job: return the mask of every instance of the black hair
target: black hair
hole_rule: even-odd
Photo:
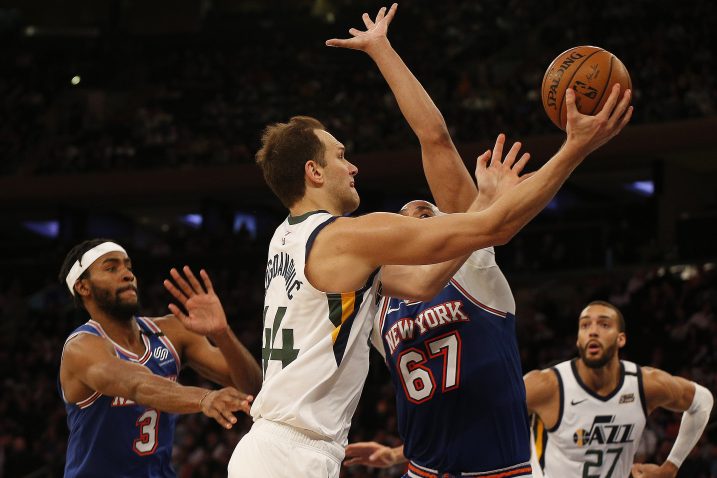
[[[87,240],[74,246],[67,254],[61,267],[58,278],[60,282],[63,286],[67,287],[66,278],[75,262],[79,260],[86,252],[102,243],[109,242],[115,242],[110,239],[100,238]],[[75,293],[73,296],[75,305],[78,308],[84,308],[83,302],[79,294]],[[85,270],[78,279],[85,279],[89,277],[89,270]],[[68,289],[68,293],[72,293]]]

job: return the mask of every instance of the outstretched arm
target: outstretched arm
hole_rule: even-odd
[[[163,320],[161,326],[171,328],[173,333],[183,345],[183,350],[189,364],[202,375],[217,383],[234,386],[250,394],[258,393],[262,380],[261,370],[257,362],[248,350],[237,338],[229,326],[221,303],[213,288],[212,283],[206,271],[201,270],[200,275],[203,281],[204,288],[199,282],[189,267],[185,265],[183,269],[186,279],[174,267],[170,272],[175,284],[168,280],[164,281],[165,288],[179,301],[187,313],[174,304],[169,304],[169,309],[179,321],[173,320]],[[212,346],[203,335],[210,337],[217,347]]]
[[[673,376],[661,370],[645,367],[643,371],[643,380],[648,412],[652,412],[655,408],[662,408],[683,413],[682,420],[679,431],[667,460],[662,465],[650,464],[634,464],[632,468],[633,475],[637,478],[673,478],[677,476],[677,471],[699,440],[709,419],[713,404],[713,397],[710,391],[700,385],[682,378]]]
[[[382,273],[382,279],[384,295],[406,299],[426,301],[431,299],[441,291],[470,255],[470,254],[443,263],[417,266],[394,265],[384,266]],[[478,212],[484,209],[494,202],[499,196],[510,190],[524,180],[528,176],[520,176],[529,156],[524,154],[516,163],[520,148],[520,143],[515,143],[503,161],[502,152],[505,136],[501,134],[497,139],[493,152],[488,151],[478,158],[475,175],[478,183],[483,185],[467,212]]]
[[[443,262],[485,247],[504,244],[543,209],[576,167],[593,151],[618,134],[629,121],[632,110],[628,91],[619,102],[620,86],[616,85],[602,110],[595,116],[582,115],[576,110],[574,90],[568,89],[566,95],[568,115],[567,140],[561,149],[537,172],[498,199],[486,210],[476,213],[461,213],[418,220],[393,214],[377,213],[354,218],[339,218],[318,234],[306,266],[307,277],[315,287],[325,291],[359,290],[377,266],[392,264],[422,264]]]
[[[86,334],[77,337],[68,342],[64,350],[61,368],[61,379],[66,398],[75,404],[78,398],[85,398],[93,392],[112,397],[119,397],[131,400],[142,405],[171,413],[192,413],[200,411],[206,415],[213,418],[224,427],[229,428],[237,421],[232,412],[242,410],[249,414],[249,403],[246,395],[230,387],[219,390],[210,390],[198,387],[184,386],[166,378],[154,374],[142,365],[119,359],[115,354],[112,345],[104,338]]]
[[[423,166],[430,189],[439,209],[448,213],[466,211],[473,201],[477,193],[476,187],[453,143],[443,116],[421,84],[393,48],[387,37],[388,28],[397,10],[395,2],[387,12],[385,7],[381,8],[374,21],[366,12],[362,17],[366,30],[350,29],[351,39],[332,39],[325,42],[329,46],[347,48],[366,52],[375,62],[391,89],[402,113],[419,140],[421,147]]]

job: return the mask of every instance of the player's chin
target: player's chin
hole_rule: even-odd
[[[126,310],[130,310],[134,311],[139,309],[139,300],[137,296],[120,296],[118,299],[118,303],[122,308]]]
[[[124,290],[117,293],[116,296],[117,302],[124,304],[130,304],[138,302],[138,296],[135,290]]]
[[[354,189],[352,189],[351,194],[345,198],[343,208],[345,214],[353,213],[359,207],[360,203],[360,198],[357,191]]]
[[[602,368],[608,361],[606,355],[603,353],[595,355],[589,354],[583,357],[583,361],[588,368]]]

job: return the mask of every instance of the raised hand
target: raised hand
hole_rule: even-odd
[[[228,326],[225,314],[221,303],[213,288],[212,282],[204,269],[199,272],[205,287],[203,288],[189,267],[185,265],[183,269],[186,279],[175,268],[171,268],[170,275],[177,285],[168,280],[163,281],[165,287],[184,308],[188,312],[185,314],[176,304],[169,304],[169,309],[184,325],[188,330],[203,335],[210,335],[225,332]]]
[[[326,46],[354,49],[367,52],[375,45],[382,41],[387,40],[387,35],[388,27],[392,20],[396,12],[398,4],[394,3],[387,12],[386,7],[382,7],[379,11],[374,20],[372,20],[368,13],[364,13],[362,17],[366,30],[364,31],[354,28],[349,28],[349,34],[354,38],[344,39],[339,39],[335,38],[326,41]]]
[[[395,455],[393,449],[376,442],[356,442],[348,445],[345,449],[345,458],[344,465],[350,466],[357,465],[361,465],[378,468],[387,468],[398,463],[395,459]]]
[[[232,387],[227,387],[222,389],[208,392],[200,401],[200,406],[202,413],[211,418],[213,418],[222,426],[229,429],[238,421],[232,412],[241,411],[248,415],[250,412],[250,407],[253,400],[253,396],[245,394]]]
[[[631,91],[627,89],[620,100],[620,84],[615,84],[601,111],[593,116],[580,114],[576,107],[574,90],[570,88],[566,90],[567,126],[566,125],[567,139],[566,145],[571,144],[577,147],[586,155],[597,149],[618,134],[630,120],[633,112],[633,107],[629,106],[631,95]]]
[[[502,157],[506,136],[501,133],[497,138],[492,152],[488,150],[477,158],[475,174],[478,186],[478,200],[483,207],[487,207],[505,192],[509,190],[531,175],[520,175],[530,158],[530,153],[523,153],[516,162],[522,145],[519,141],[514,143],[503,161]]]

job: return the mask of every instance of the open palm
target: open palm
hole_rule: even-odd
[[[164,286],[182,305],[186,311],[186,315],[176,304],[169,304],[169,309],[176,317],[180,319],[186,328],[191,331],[203,335],[209,335],[223,332],[228,326],[222,304],[214,291],[212,283],[206,271],[202,270],[200,272],[204,287],[198,281],[189,267],[185,265],[183,269],[186,279],[174,268],[169,272],[177,285],[168,280],[164,280]]]
[[[338,39],[336,38],[325,41],[327,46],[346,48],[367,51],[377,42],[386,39],[388,28],[397,10],[397,5],[395,2],[387,12],[386,7],[382,7],[379,11],[374,20],[372,20],[368,13],[364,13],[362,17],[366,30],[364,31],[354,28],[349,29],[349,33],[354,38],[344,39]]]

